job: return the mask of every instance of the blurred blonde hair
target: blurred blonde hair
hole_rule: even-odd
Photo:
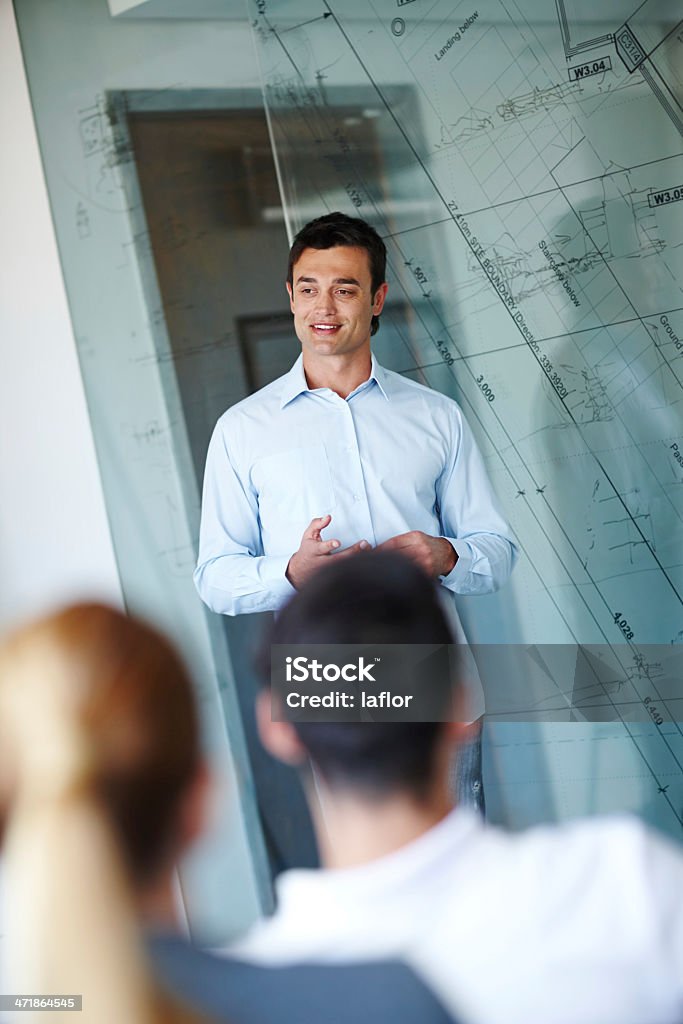
[[[171,851],[179,802],[200,768],[200,747],[198,719],[190,679],[181,659],[167,640],[153,627],[102,604],[77,604],[33,622],[15,631],[0,646],[0,680],[31,674],[43,680],[42,701],[57,702],[70,713],[81,747],[86,743],[89,750],[89,784],[111,820],[127,866],[136,882],[148,880]],[[35,722],[35,744],[49,744],[54,723]]]
[[[47,616],[13,633],[0,646],[0,817],[5,817],[6,927],[10,985],[15,992],[83,994],[82,1021],[103,1024],[194,1024],[204,1018],[164,994],[152,978],[136,917],[131,883],[154,871],[172,845],[178,803],[200,764],[197,720],[189,678],[170,644],[153,628],[102,605],[84,603]],[[52,1024],[72,1022],[73,1010],[51,1011]],[[34,1020],[33,1013],[22,1013],[22,1022]]]

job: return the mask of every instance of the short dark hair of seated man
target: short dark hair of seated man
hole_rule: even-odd
[[[363,219],[351,217],[341,212],[334,212],[314,219],[305,225],[295,237],[290,250],[286,279],[289,285],[293,286],[293,269],[306,248],[322,250],[343,246],[363,249],[367,252],[370,270],[372,291],[374,295],[386,280],[386,247],[384,241],[375,229]],[[374,335],[379,328],[379,316],[372,316],[370,334]]]
[[[314,1024],[321,1020],[350,1024],[371,1010],[372,1020],[400,1024],[449,1024],[451,1019],[421,980],[401,962],[322,967],[302,963],[277,971],[215,957],[194,948],[173,933],[176,920],[173,874],[177,861],[203,829],[209,777],[201,755],[198,713],[189,674],[171,643],[152,626],[101,604],[80,604],[45,617],[15,632],[0,647],[0,688],[26,668],[54,693],[68,709],[78,753],[78,738],[85,740],[88,801],[107,823],[143,922],[150,932],[149,953],[164,987],[177,998],[215,1019],[238,1024],[271,1024],[288,1019]],[[12,828],[15,801],[5,747],[0,774],[0,840],[7,821]],[[0,736],[7,734],[0,699]],[[41,723],[41,734],[49,736],[50,722]],[[215,894],[229,904],[230,891]],[[97,955],[107,957],[106,939]],[[168,1003],[166,1020],[175,1021]],[[123,961],[128,951],[117,947]]]
[[[270,644],[409,644],[450,645],[449,655],[441,663],[444,671],[457,670],[453,637],[433,582],[412,562],[401,556],[378,551],[330,562],[282,609],[259,653],[258,668],[263,683],[270,682]],[[334,788],[352,788],[381,796],[404,790],[422,798],[433,781],[434,761],[444,729],[443,722],[308,723],[295,721],[291,727],[325,783]],[[270,723],[269,695],[261,696],[259,718],[263,731],[279,734],[278,723]],[[447,680],[442,692],[453,692],[452,680]],[[291,728],[285,723],[282,732],[288,734]]]

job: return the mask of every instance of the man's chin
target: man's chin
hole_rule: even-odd
[[[330,355],[339,354],[341,346],[339,336],[329,337],[321,337],[314,335],[308,338],[308,347],[317,354],[324,355]]]

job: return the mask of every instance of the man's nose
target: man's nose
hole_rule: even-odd
[[[320,292],[318,296],[318,300],[316,304],[316,312],[321,315],[333,315],[336,311],[336,305],[334,299],[334,295],[331,293]]]

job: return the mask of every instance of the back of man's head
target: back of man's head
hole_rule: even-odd
[[[140,887],[154,881],[176,852],[181,802],[200,772],[200,751],[198,719],[189,676],[171,644],[151,626],[100,604],[79,604],[44,617],[12,633],[0,646],[0,688],[22,675],[40,673],[47,685],[57,688],[72,709],[75,727],[88,752],[93,788],[113,826],[132,879]],[[8,784],[0,795],[0,833],[14,794]],[[12,764],[4,763],[2,774],[11,779]],[[5,762],[12,757],[5,748],[1,758]]]
[[[372,552],[347,558],[331,557],[328,564],[309,580],[281,611],[263,645],[259,663],[264,682],[270,677],[270,645],[319,644],[444,645],[444,657],[440,662],[442,674],[449,676],[441,691],[452,693],[452,671],[457,672],[453,646],[455,642],[440,603],[437,584],[403,556],[381,552]],[[368,795],[382,796],[400,792],[421,797],[432,781],[436,750],[445,725],[441,722],[341,722],[292,723],[291,727],[327,785],[333,789],[361,791]],[[444,707],[444,718],[451,708]]]

